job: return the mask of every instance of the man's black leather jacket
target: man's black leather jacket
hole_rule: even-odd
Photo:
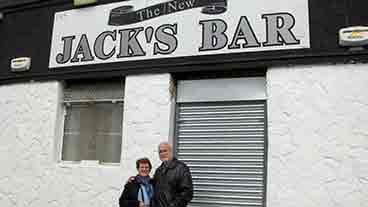
[[[193,196],[193,190],[192,179],[190,171],[188,166],[184,163],[175,158],[168,162],[166,167],[164,161],[161,165],[156,171],[154,175],[154,194],[152,203],[152,207],[186,207],[191,200]]]

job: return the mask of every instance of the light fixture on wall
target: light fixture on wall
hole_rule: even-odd
[[[3,13],[1,11],[0,13],[0,21],[2,21],[4,17]]]
[[[20,72],[29,71],[31,66],[31,58],[29,57],[19,57],[11,60],[11,65],[10,63],[11,68],[11,72]]]
[[[339,42],[340,46],[351,47],[358,47],[367,46],[368,44],[368,27],[366,26],[352,26],[354,27],[349,27],[340,29],[339,32]]]
[[[97,4],[98,0],[73,0],[73,5],[77,7],[92,5]]]

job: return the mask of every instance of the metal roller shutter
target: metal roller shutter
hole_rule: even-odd
[[[264,206],[265,200],[265,186],[266,128],[266,101],[248,101],[228,102],[198,103],[178,103],[176,125],[177,144],[176,149],[177,157],[186,163],[191,169],[195,191],[194,198],[190,204],[191,207],[255,207]]]

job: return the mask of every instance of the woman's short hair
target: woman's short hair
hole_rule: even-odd
[[[147,158],[141,158],[137,160],[136,163],[136,169],[139,169],[139,165],[142,164],[148,164],[149,166],[150,171],[152,167],[150,160]]]

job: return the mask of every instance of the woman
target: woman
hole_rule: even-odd
[[[149,176],[152,166],[148,158],[141,158],[136,161],[136,167],[138,171],[138,175],[130,182],[126,183],[122,194],[119,200],[119,207],[146,207],[150,206],[151,199],[153,195],[153,190],[152,181]]]

